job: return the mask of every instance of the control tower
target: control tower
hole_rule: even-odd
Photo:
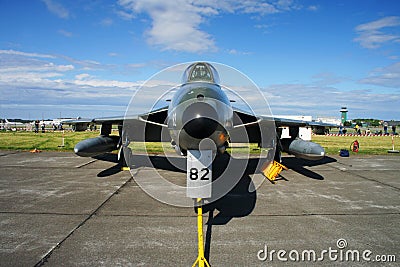
[[[342,107],[340,111],[341,113],[341,122],[344,126],[344,124],[347,120],[347,111],[348,113],[347,107]]]

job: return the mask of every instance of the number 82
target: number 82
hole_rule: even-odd
[[[199,170],[196,168],[191,168],[189,171],[189,178],[192,180],[197,180],[199,179]],[[201,172],[205,172],[200,176],[200,180],[209,180],[208,173],[209,175],[209,171],[210,172],[208,168],[202,168],[200,171]]]

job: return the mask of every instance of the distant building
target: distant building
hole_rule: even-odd
[[[348,113],[347,107],[342,107],[340,111],[341,113],[341,123],[344,124],[347,120],[347,111]]]

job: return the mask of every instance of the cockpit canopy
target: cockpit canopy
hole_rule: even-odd
[[[198,62],[200,63],[194,63],[189,66],[185,71],[182,77],[182,82],[183,84],[187,83],[196,82],[203,82],[219,84],[220,82],[218,73],[214,67],[211,64],[203,62]]]

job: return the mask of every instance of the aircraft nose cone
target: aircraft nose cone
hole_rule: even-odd
[[[206,103],[202,102],[196,102],[187,107],[182,116],[183,128],[189,135],[195,138],[199,139],[203,139],[209,137],[215,131],[219,124],[218,121],[218,115],[216,111],[213,107]]]

